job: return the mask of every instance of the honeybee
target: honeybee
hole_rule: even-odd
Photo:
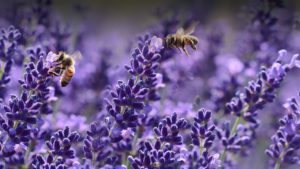
[[[57,76],[61,76],[60,81],[60,85],[63,87],[67,86],[75,73],[75,59],[73,58],[79,59],[77,58],[81,58],[81,53],[78,51],[73,54],[72,55],[72,56],[67,54],[64,52],[59,52],[58,56],[57,54],[57,59],[54,61],[57,63],[48,73],[51,75]]]
[[[159,168],[160,167],[160,163],[159,162],[155,162],[154,161],[153,166]]]
[[[194,31],[195,27],[197,23],[193,23],[188,29],[184,30],[183,28],[179,28],[176,32],[175,34],[169,34],[166,38],[166,43],[167,47],[172,47],[176,46],[179,50],[179,52],[181,47],[184,52],[185,52],[187,56],[190,56],[186,49],[185,50],[185,45],[190,45],[192,49],[197,50],[196,44],[198,44],[198,38],[192,35],[191,35]]]

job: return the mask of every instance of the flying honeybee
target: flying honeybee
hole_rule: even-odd
[[[195,27],[197,23],[193,23],[188,29],[184,30],[183,28],[179,28],[175,34],[169,34],[166,38],[166,43],[167,47],[172,47],[176,46],[180,51],[180,48],[182,48],[184,52],[185,52],[188,57],[189,55],[189,54],[185,48],[186,45],[190,45],[192,49],[197,50],[196,44],[198,44],[198,38],[194,36],[190,35],[194,32]]]
[[[64,52],[59,52],[58,56],[57,54],[57,59],[54,61],[58,63],[48,72],[51,75],[57,76],[61,76],[60,81],[61,86],[64,87],[68,85],[72,78],[75,72],[75,66],[74,68],[75,63],[75,59],[81,58],[81,53],[78,51],[74,53],[72,56],[67,54]]]

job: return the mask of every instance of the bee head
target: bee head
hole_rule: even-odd
[[[195,45],[199,43],[197,42],[199,42],[197,38],[192,36],[191,39]]]
[[[61,51],[58,55],[58,57],[57,61],[60,62],[65,58],[65,54],[62,52]]]
[[[175,40],[175,37],[171,35],[168,35],[166,39],[166,43],[168,47],[174,44]]]
[[[195,50],[197,50],[196,44],[198,43],[198,40],[193,38],[189,38],[191,39],[188,39],[188,42],[191,47]]]

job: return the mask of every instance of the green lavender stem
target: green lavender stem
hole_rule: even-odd
[[[245,113],[249,110],[249,106],[247,105],[242,111],[241,116],[237,117],[233,126],[231,130],[230,136],[233,136],[236,132],[237,127],[239,124],[241,120],[244,115],[244,113]],[[221,164],[221,166],[217,169],[221,169],[223,167],[226,156],[226,148],[225,148],[222,153],[221,158],[220,156]]]
[[[126,106],[122,106],[122,108],[120,114],[123,114],[126,108]]]
[[[92,164],[93,168],[95,168],[95,164],[96,156],[95,152],[93,152]]]
[[[13,128],[16,129],[17,126],[19,122],[17,119],[14,124]]]
[[[30,99],[33,93],[33,90],[30,90],[29,94],[27,98],[28,99]]]
[[[0,79],[2,79],[4,73],[4,69],[5,63],[2,59],[1,63],[2,62],[0,66],[1,66],[0,71]]]
[[[54,158],[53,162],[52,162],[54,165],[58,157],[57,154]]]
[[[162,147],[161,145],[161,149],[163,149],[166,143],[167,142],[163,142]]]
[[[136,85],[138,82],[140,78],[140,75],[137,75],[134,85]]]
[[[200,142],[200,158],[202,155],[204,143],[204,141],[201,137]]]
[[[274,165],[274,169],[279,169],[282,161],[285,153],[285,149],[284,148],[280,155],[279,159],[277,161],[275,167]]]

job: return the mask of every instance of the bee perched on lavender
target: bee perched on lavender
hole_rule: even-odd
[[[51,52],[50,53],[55,59],[53,63],[54,63],[52,69],[48,71],[49,76],[50,75],[57,76],[61,76],[60,83],[62,87],[64,87],[68,85],[72,78],[75,73],[75,61],[77,58],[81,58],[81,53],[78,51],[73,54],[72,55],[72,56],[67,54],[64,52],[60,52],[58,53],[60,54],[56,55]]]
[[[184,52],[185,52],[187,56],[190,56],[186,49],[185,48],[186,45],[189,45],[193,48],[191,49],[197,50],[196,44],[197,46],[198,42],[198,38],[192,35],[191,35],[194,31],[196,25],[195,23],[190,26],[190,27],[185,30],[183,28],[179,28],[176,32],[175,34],[169,34],[166,38],[166,43],[167,47],[173,47],[175,46],[180,50],[181,47]]]

